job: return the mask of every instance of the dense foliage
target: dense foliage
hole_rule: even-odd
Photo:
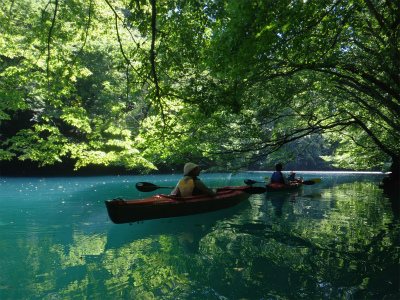
[[[139,170],[148,170],[193,160],[224,168],[240,168],[256,162],[257,167],[270,166],[276,161],[289,162],[308,152],[307,159],[321,157],[339,167],[354,169],[377,168],[391,161],[394,170],[399,168],[400,142],[400,57],[399,49],[400,5],[398,1],[357,0],[313,1],[175,0],[59,1],[5,0],[0,10],[0,82],[1,160],[32,160],[44,165],[74,159],[76,169],[90,164],[119,165]]]

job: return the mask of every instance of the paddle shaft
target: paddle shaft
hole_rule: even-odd
[[[162,187],[155,185],[151,183],[144,182],[140,182],[136,184],[136,187],[139,191],[144,192],[151,192],[161,188],[165,188],[172,189],[175,187]],[[248,188],[244,188],[243,191],[250,194],[260,194],[265,192],[266,190],[265,188],[261,187],[246,187]],[[219,188],[219,190],[238,190],[235,188]]]
[[[140,182],[136,184],[136,187],[139,191],[144,192],[150,192],[155,191],[155,190],[164,188],[167,189],[172,189],[175,187],[166,187],[158,186],[154,184],[145,182]]]

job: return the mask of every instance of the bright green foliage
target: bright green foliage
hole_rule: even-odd
[[[90,1],[84,1],[69,3],[58,1],[52,3],[37,1],[20,1],[17,6],[13,1],[6,1],[2,7],[1,16],[2,31],[1,40],[1,72],[2,82],[0,86],[1,106],[1,120],[13,120],[16,111],[26,110],[30,111],[30,120],[21,120],[17,125],[20,131],[15,135],[3,140],[2,159],[10,159],[16,155],[22,160],[28,159],[39,162],[43,165],[59,162],[68,157],[76,160],[76,168],[92,164],[120,164],[130,168],[140,167],[155,168],[153,164],[143,158],[133,137],[134,131],[127,130],[132,113],[140,121],[143,104],[135,105],[134,95],[138,86],[126,84],[128,74],[120,46],[116,39],[112,21],[115,17],[106,3],[101,4]],[[132,32],[119,28],[120,40],[132,38]],[[130,52],[133,45],[127,42],[125,51]],[[5,131],[16,124],[4,123]],[[123,15],[114,12],[123,20]]]
[[[252,123],[247,123],[237,136],[241,142],[234,145],[239,156],[246,150],[254,150],[256,155],[268,156],[281,149],[283,145],[312,134],[322,134],[333,142],[340,141],[337,159],[339,166],[355,169],[381,166],[387,157],[398,162],[400,150],[399,70],[399,3],[389,0],[385,6],[376,2],[330,1],[306,2],[280,1],[276,4],[269,1],[260,2],[230,1],[226,4],[225,15],[218,25],[223,24],[213,37],[213,44],[208,60],[212,68],[226,75],[231,106],[241,108],[241,114],[248,110],[256,111],[259,124],[259,135],[258,144],[247,140],[253,133]]]
[[[152,169],[157,166],[196,160],[217,167],[236,169],[247,166],[254,161],[268,165],[278,160],[290,162],[317,140],[336,147],[336,154],[324,158],[337,166],[354,169],[375,168],[390,159],[395,166],[399,164],[400,144],[400,100],[399,1],[351,0],[327,1],[262,1],[154,0],[103,2],[84,0],[69,2],[20,1],[18,5],[6,0],[0,11],[0,60],[0,121],[6,130],[19,120],[18,129],[1,137],[1,159],[31,159],[46,164],[69,158],[75,159],[77,168],[90,164],[123,165],[129,168]],[[314,155],[326,154],[315,149]]]

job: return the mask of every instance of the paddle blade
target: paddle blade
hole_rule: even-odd
[[[320,183],[322,180],[319,178],[316,178],[308,180],[310,181],[314,181],[316,183]]]
[[[142,192],[151,192],[157,190],[159,187],[153,184],[145,182],[138,182],[136,185],[137,190],[141,191]]]
[[[312,185],[316,183],[317,182],[310,180],[305,181],[301,182],[305,185]]]
[[[245,179],[244,182],[246,185],[252,185],[256,183],[260,183],[262,182],[252,180],[250,179]]]

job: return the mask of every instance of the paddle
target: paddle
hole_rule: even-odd
[[[301,182],[305,185],[315,185],[313,184],[321,182],[321,178],[314,178],[316,179],[312,179]],[[263,183],[265,182],[250,180],[252,179],[245,179],[244,182],[248,185],[252,185],[256,183]],[[267,181],[270,179],[268,177],[264,179]]]
[[[256,183],[265,183],[262,181],[256,181],[249,179],[245,179],[244,182],[246,185],[252,185]]]
[[[321,181],[321,179],[319,178],[315,178],[313,179],[308,180],[304,181],[303,180],[303,184],[308,185],[312,185],[316,183],[320,183]]]
[[[312,185],[316,183],[317,182],[315,182],[311,180],[308,180],[301,182],[305,185]]]
[[[136,185],[136,187],[139,191],[144,192],[151,192],[156,190],[159,189],[163,188],[168,189],[172,189],[175,187],[164,187],[155,185],[151,183],[143,182],[138,182]]]
[[[257,183],[266,183],[263,181],[255,181],[250,179],[246,179],[244,180],[245,184],[250,185]],[[267,177],[266,176],[265,181],[269,181],[269,179],[271,178]]]
[[[319,178],[313,178],[315,179],[310,179],[310,181],[314,181],[316,183],[320,183],[322,180]]]
[[[136,184],[136,187],[139,191],[144,192],[151,192],[161,188],[165,188],[172,189],[175,187],[164,187],[158,186],[154,184],[145,182],[140,182]],[[244,192],[251,194],[261,194],[266,192],[266,188],[262,187],[248,187],[243,189]],[[237,190],[234,188],[219,188],[218,191],[225,190]]]

